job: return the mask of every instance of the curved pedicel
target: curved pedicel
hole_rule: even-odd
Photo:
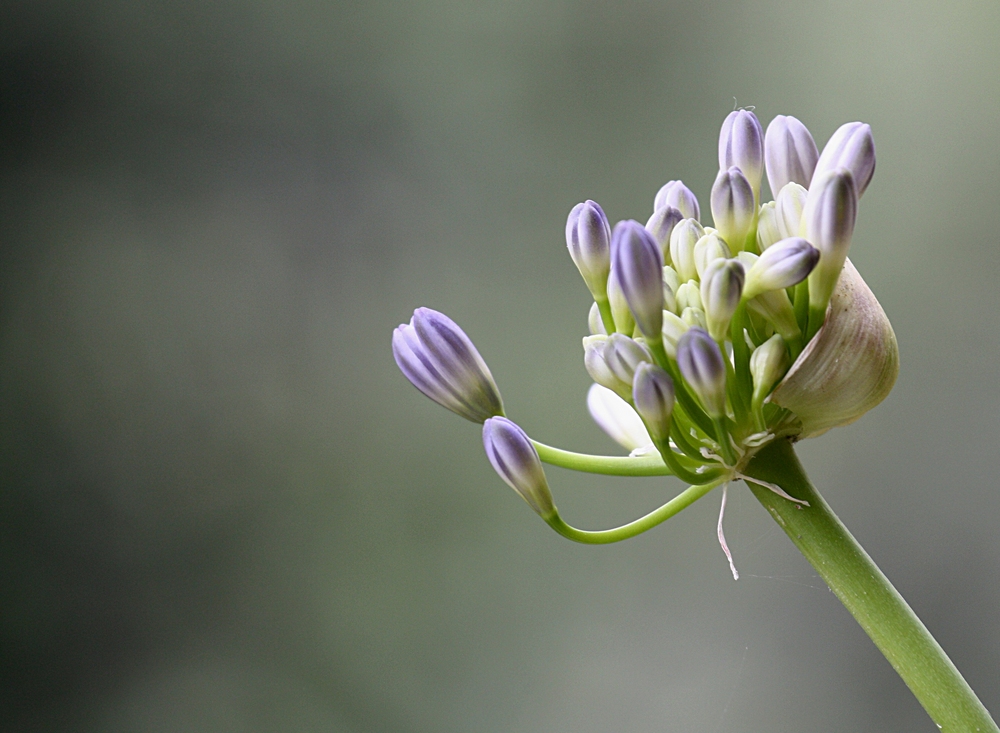
[[[888,318],[874,295],[851,262],[847,260],[831,298],[824,324],[800,355],[770,396],[770,401],[793,412],[801,422],[800,438],[815,437],[834,427],[850,424],[881,402],[891,391],[899,372],[899,354],[896,338]]]

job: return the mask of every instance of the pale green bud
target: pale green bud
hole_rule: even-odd
[[[663,318],[663,347],[671,358],[676,358],[676,345],[680,338],[689,329],[689,324],[683,319],[674,313],[665,310]]]
[[[608,298],[615,324],[616,332],[632,335],[635,329],[635,321],[615,272],[612,270],[608,278]]]
[[[802,236],[801,224],[803,212],[808,194],[807,190],[796,182],[790,182],[780,190],[775,200],[776,214],[776,222],[781,235],[780,239],[796,236]]]
[[[763,252],[775,242],[783,238],[780,232],[778,224],[778,217],[776,209],[776,203],[772,201],[764,204],[760,209],[758,216],[757,235],[757,247],[759,252]]]
[[[695,245],[694,254],[695,264],[699,279],[703,279],[705,270],[710,263],[719,259],[727,259],[732,257],[730,249],[720,236],[715,232],[711,232],[702,237]]]
[[[678,310],[682,312],[689,307],[694,307],[699,309],[703,309],[699,283],[695,280],[690,280],[679,287],[676,296]]]
[[[669,311],[676,313],[678,312],[676,298],[676,294],[680,284],[680,280],[675,270],[669,266],[663,267],[663,282],[664,308]]]
[[[793,306],[785,290],[773,290],[762,293],[756,297],[746,301],[747,307],[765,318],[786,341],[792,341],[802,335],[797,323]]]
[[[698,327],[703,329],[707,329],[707,320],[703,309],[695,307],[687,307],[682,310],[681,320],[690,327]]]
[[[694,258],[694,248],[699,239],[705,235],[705,230],[697,220],[688,218],[681,221],[673,229],[670,239],[670,259],[672,267],[676,270],[682,281],[692,280],[698,276]]]
[[[588,326],[589,332],[593,335],[607,335],[598,304],[595,301],[592,305],[588,314]]]
[[[754,350],[750,358],[749,366],[753,382],[753,394],[752,401],[755,406],[761,404],[774,385],[783,377],[788,368],[790,363],[786,346],[784,341],[780,334],[776,334]]]
[[[745,279],[745,272],[742,264],[737,259],[716,259],[708,264],[701,282],[700,291],[706,317],[707,329],[712,338],[719,342],[725,341],[732,318],[739,304]]]

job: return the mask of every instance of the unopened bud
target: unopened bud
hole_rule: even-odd
[[[759,212],[756,237],[758,251],[762,252],[776,242],[783,238],[778,226],[778,219],[775,202],[771,201],[762,205]]]
[[[876,161],[874,142],[870,126],[860,122],[853,122],[842,125],[829,140],[818,160],[809,188],[812,190],[813,186],[826,175],[841,168],[845,168],[851,172],[856,190],[856,197],[860,198],[869,184],[874,172]]]
[[[627,450],[632,451],[650,446],[653,442],[641,418],[631,405],[611,390],[598,384],[592,384],[588,392],[587,399],[588,411],[595,422],[609,437]]]
[[[736,166],[743,172],[755,193],[759,198],[760,184],[764,166],[764,134],[759,121],[752,111],[743,109],[730,112],[722,126],[719,143],[719,165],[721,172]],[[743,246],[733,245],[738,250]],[[713,217],[715,216],[713,204]]]
[[[695,245],[694,254],[695,264],[699,279],[703,279],[705,270],[711,262],[720,259],[727,259],[732,257],[732,253],[724,240],[715,232],[711,232],[702,237]]]
[[[613,266],[623,293],[639,329],[647,339],[658,340],[661,334],[663,302],[662,269],[664,265],[661,251],[650,233],[637,222],[632,220],[620,222],[615,226],[612,237],[612,250]]]
[[[397,365],[410,382],[429,398],[470,421],[481,423],[493,416],[503,415],[503,405],[499,392],[488,367],[471,341],[457,324],[443,314],[428,308],[417,308],[408,324],[402,324],[394,330],[392,341],[392,350]]]
[[[609,275],[607,295],[616,331],[631,336],[635,329],[635,322],[616,273],[613,269]]]
[[[684,218],[681,212],[674,207],[666,206],[655,211],[648,221],[645,227],[656,242],[662,254],[664,261],[669,261],[670,254],[669,249],[670,236],[676,224]]]
[[[700,292],[700,287],[698,281],[691,280],[680,285],[676,294],[677,302],[677,308],[681,311],[689,307],[693,307],[702,309],[703,305]]]
[[[573,207],[567,219],[566,230],[567,247],[574,262],[595,300],[603,300],[606,296],[607,280],[610,268],[610,229],[608,221],[601,207],[595,202],[588,200]]]
[[[663,325],[663,345],[665,350],[670,357],[676,359],[676,346],[681,336],[688,330],[689,326],[683,319],[674,313],[665,310]]]
[[[841,168],[824,175],[815,182],[810,190],[803,216],[806,238],[820,253],[819,262],[809,276],[809,293],[810,309],[825,308],[839,277],[849,250],[857,213],[857,196],[852,174],[848,170]]]
[[[607,363],[606,354],[609,337],[603,336],[591,336],[583,338],[584,356],[584,365],[587,372],[594,382],[607,388],[626,399],[631,399],[631,380],[627,381],[618,378]]]
[[[752,227],[756,208],[754,192],[749,181],[740,169],[736,166],[720,171],[713,185],[710,199],[711,209],[715,226],[719,233],[734,252],[744,249],[746,237]]]
[[[683,282],[697,278],[697,271],[694,258],[694,248],[699,239],[705,235],[705,230],[699,222],[692,218],[681,220],[673,229],[670,240],[670,256],[671,264]]]
[[[700,220],[700,208],[697,198],[690,189],[679,180],[672,180],[660,188],[654,199],[654,211],[668,206],[678,209],[684,218]]]
[[[532,509],[544,519],[548,519],[557,513],[538,453],[527,434],[516,424],[504,417],[494,417],[485,421],[483,428],[483,442],[488,459],[499,476],[521,496]]]
[[[709,334],[718,342],[723,342],[728,332],[730,323],[740,301],[745,279],[745,272],[742,264],[737,259],[717,259],[708,264],[701,282],[701,296],[704,307]]]
[[[708,332],[700,328],[691,327],[680,340],[677,347],[677,364],[683,378],[697,396],[708,414],[715,419],[725,416],[726,372],[723,356],[718,345]]]
[[[698,307],[685,307],[681,314],[681,320],[690,327],[695,327],[707,329],[707,322],[704,310]]]
[[[588,328],[591,335],[607,335],[598,304],[595,301],[592,305],[588,314]]]
[[[773,195],[777,198],[778,193],[788,182],[794,182],[804,187],[809,186],[819,156],[817,147],[811,134],[804,124],[794,117],[779,115],[772,120],[767,129],[764,140],[764,154],[768,180]]]
[[[776,222],[781,235],[780,239],[796,236],[801,236],[801,223],[802,215],[808,196],[807,190],[797,183],[791,182],[783,187],[777,196],[775,203],[776,213]]]
[[[614,376],[622,382],[628,384],[631,391],[635,371],[641,363],[653,361],[652,355],[644,345],[632,339],[621,334],[613,334],[608,340],[604,350],[604,356],[605,362]]]
[[[673,381],[665,371],[654,364],[645,363],[636,368],[633,385],[633,401],[636,410],[645,423],[652,438],[658,442],[666,442],[669,437],[672,412],[675,398]]]
[[[790,364],[788,353],[784,340],[779,334],[776,334],[754,350],[750,358],[749,366],[753,382],[753,392],[752,403],[759,406],[774,386],[784,375]]]
[[[663,271],[663,276],[664,308],[672,312],[677,313],[678,311],[677,307],[676,294],[680,284],[680,279],[675,270],[669,266],[664,266]]]
[[[787,341],[792,341],[802,335],[797,322],[793,306],[785,290],[774,290],[764,292],[746,302],[748,308],[761,316]]]
[[[806,278],[816,265],[820,256],[819,251],[802,238],[793,237],[782,240],[763,252],[747,273],[746,284],[743,293],[744,299],[751,299],[764,292],[787,288],[797,284]]]

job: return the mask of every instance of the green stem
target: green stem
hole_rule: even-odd
[[[596,300],[604,327],[607,334],[611,334],[615,333],[615,326],[612,312],[608,298],[603,298],[605,299]]]
[[[659,455],[655,453],[634,457],[604,456],[576,453],[560,449],[532,440],[542,462],[576,471],[607,475],[630,476],[653,476],[672,475],[672,471],[666,466]]]
[[[716,481],[705,485],[691,486],[673,499],[647,515],[630,523],[614,529],[595,531],[580,530],[569,525],[556,513],[544,519],[554,530],[568,539],[585,544],[607,544],[631,538],[656,526],[684,509],[722,483],[724,481]]]
[[[960,732],[977,731],[996,733],[1000,731],[988,712],[943,650],[905,601],[845,527],[809,481],[788,440],[777,440],[761,450],[742,471],[748,476],[776,484],[793,497],[810,502],[808,507],[803,507],[780,497],[767,488],[748,482],[751,490],[875,643],[941,730]]]

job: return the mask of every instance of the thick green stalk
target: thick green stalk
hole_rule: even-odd
[[[988,712],[935,639],[810,483],[788,440],[777,440],[760,451],[742,471],[747,476],[776,484],[794,498],[810,502],[808,506],[801,506],[780,497],[766,487],[747,482],[752,491],[879,648],[942,731],[997,733],[999,729]]]

